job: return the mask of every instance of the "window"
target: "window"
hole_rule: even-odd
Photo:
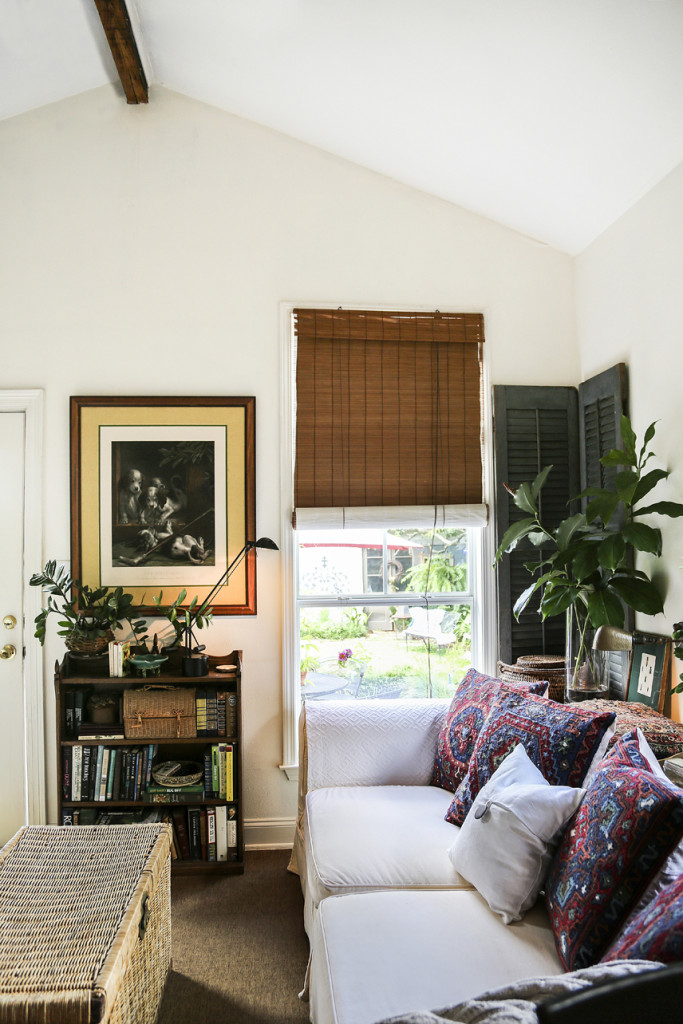
[[[291,331],[291,374],[284,379],[283,408],[291,414],[292,430],[283,441],[282,506],[292,525],[283,521],[284,615],[284,768],[296,762],[296,723],[301,699],[313,696],[313,675],[343,674],[352,678],[343,696],[448,695],[470,663],[491,672],[494,644],[484,644],[491,603],[483,598],[482,581],[491,576],[493,553],[484,494],[484,475],[491,474],[484,458],[483,318],[482,314],[290,308],[286,313]]]
[[[477,613],[473,584],[476,576],[472,557],[477,531],[460,529],[391,528],[371,527],[365,529],[296,531],[298,571],[297,614],[301,699],[318,699],[319,695],[354,697],[449,697],[472,661],[472,632]]]

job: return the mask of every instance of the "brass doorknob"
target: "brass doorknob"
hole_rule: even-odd
[[[7,614],[3,620],[3,624],[6,629],[12,629],[16,627],[17,622],[16,618],[11,614]]]
[[[0,659],[9,660],[15,657],[17,652],[15,646],[11,644],[6,644],[0,651]]]

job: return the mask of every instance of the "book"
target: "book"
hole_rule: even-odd
[[[226,693],[226,736],[233,737],[237,736],[237,697],[236,693]]]
[[[190,859],[190,850],[188,833],[186,825],[186,815],[184,810],[175,808],[172,812],[172,816],[178,840],[179,851],[181,859]]]
[[[115,748],[111,748],[110,752],[108,770],[105,799],[109,801],[113,799],[113,791],[116,768],[116,764],[119,759],[119,751]]]
[[[190,852],[190,859],[197,860],[201,860],[201,807],[194,806],[187,809],[188,832]]]
[[[77,736],[78,740],[110,739],[125,739],[123,724],[119,723],[108,725],[85,722],[83,722],[78,729]]]
[[[144,798],[146,803],[163,804],[171,804],[196,803],[197,800],[203,798],[203,786],[200,793],[194,792],[187,792],[188,786],[183,789],[171,793],[166,787],[164,792],[157,792],[147,793]]]
[[[65,747],[63,751],[63,765],[62,788],[62,796],[65,801],[70,801],[72,797],[72,747]]]
[[[234,805],[227,808],[227,841],[229,856],[231,856],[230,851],[233,851],[232,856],[236,856],[237,838],[237,810]]]
[[[90,776],[92,749],[88,744],[83,747],[81,779],[81,799],[87,801],[91,799],[90,793],[91,791]]]
[[[121,799],[121,776],[123,759],[125,752],[122,748],[118,748],[116,754],[112,788],[112,799],[116,801]]]
[[[218,721],[217,698],[217,691],[207,689],[205,694],[206,708],[206,735],[212,737],[218,736]]]
[[[216,816],[216,836],[217,858],[217,862],[227,861],[228,857],[227,818],[227,807],[224,805],[220,805],[215,808]]]
[[[150,783],[147,792],[151,795],[174,793],[189,793],[194,795],[196,799],[202,799],[205,795],[204,786],[202,782],[183,786],[168,786],[155,783]]]
[[[100,787],[98,792],[96,795],[96,800],[103,801],[106,799],[106,794],[110,749],[110,748],[104,746],[100,771]]]
[[[78,814],[78,824],[83,826],[87,825],[90,826],[95,824],[99,812],[93,808],[80,808]]]
[[[206,691],[202,689],[196,689],[195,694],[196,726],[197,736],[203,736],[207,734],[206,701]]]
[[[216,744],[211,747],[212,775],[211,793],[214,798],[218,798],[220,793],[219,763],[219,754],[218,745]]]
[[[205,796],[210,798],[214,796],[213,781],[212,748],[207,748],[204,752],[203,756],[204,778],[204,788]]]
[[[201,858],[203,860],[207,860],[207,819],[206,808],[202,807],[200,810],[200,836]]]
[[[65,808],[62,812],[62,826],[70,826],[74,825],[74,810],[70,808]]]
[[[219,783],[219,798],[224,799],[229,801],[233,799],[233,749],[231,744],[221,743],[218,746]]]
[[[206,822],[207,844],[206,860],[214,862],[217,860],[216,829],[216,807],[206,807]]]
[[[86,692],[84,688],[80,688],[74,692],[73,725],[73,735],[77,738],[79,729],[84,719],[84,713],[86,696]]]
[[[83,747],[77,744],[72,747],[72,768],[71,799],[74,801],[80,801],[82,788],[82,773]]]
[[[216,704],[217,708],[217,735],[223,738],[226,734],[226,697],[227,695],[225,691],[218,691]]]
[[[75,734],[74,729],[75,691],[69,690],[64,694],[65,714],[65,736],[68,738],[73,738]]]

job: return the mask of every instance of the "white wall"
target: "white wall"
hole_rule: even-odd
[[[577,315],[582,377],[586,377],[621,360],[629,366],[631,419],[640,438],[651,421],[658,420],[653,447],[662,466],[671,470],[671,478],[652,493],[653,500],[683,500],[683,448],[681,444],[683,358],[683,168],[682,164],[643,198],[582,253],[576,260]],[[662,526],[664,556],[656,571],[667,594],[664,615],[638,619],[639,627],[665,633],[683,617],[683,521],[654,516],[652,522]],[[680,718],[683,702],[674,699],[673,712]],[[675,676],[683,669],[679,663]]]
[[[573,264],[567,256],[467,212],[273,132],[164,90],[153,90],[149,106],[129,107],[108,87],[0,123],[0,332],[4,388],[43,387],[46,393],[45,484],[44,556],[69,558],[69,462],[68,399],[70,395],[225,394],[256,395],[257,465],[257,532],[278,539],[280,519],[280,304],[350,304],[389,308],[437,308],[484,312],[491,382],[573,384],[580,378],[574,319]],[[281,598],[278,555],[258,559],[258,616],[221,619],[210,628],[211,651],[244,649],[245,813],[251,823],[286,821],[290,838],[296,789],[277,768],[282,759]],[[46,750],[51,819],[55,817],[54,701],[50,673],[61,647],[55,638],[45,649]]]

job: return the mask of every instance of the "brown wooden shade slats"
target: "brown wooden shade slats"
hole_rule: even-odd
[[[420,313],[298,309],[293,312],[297,339],[295,507],[306,508],[456,504],[477,504],[482,502],[481,401],[483,322],[482,314]]]

